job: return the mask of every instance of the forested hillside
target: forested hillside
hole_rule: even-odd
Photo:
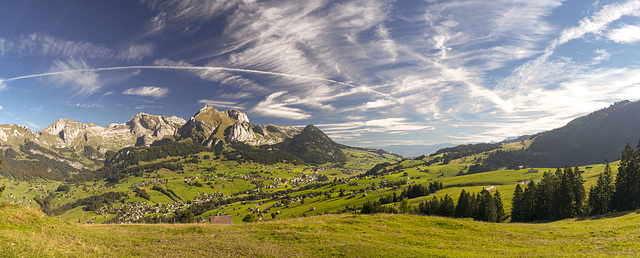
[[[563,127],[537,134],[526,138],[533,139],[529,147],[515,150],[500,150],[490,153],[487,157],[480,161],[471,169],[470,173],[484,172],[502,168],[514,168],[521,165],[531,167],[564,167],[565,165],[574,166],[600,163],[620,159],[620,147],[628,143],[636,144],[640,138],[640,101],[622,101],[614,104],[609,107],[575,119]],[[442,152],[455,151],[457,147],[444,150]]]

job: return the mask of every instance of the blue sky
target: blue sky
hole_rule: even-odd
[[[123,123],[139,112],[161,115],[175,115],[187,119],[207,103],[220,110],[239,109],[247,113],[253,124],[305,125],[314,123],[336,141],[355,146],[383,146],[391,144],[426,144],[500,141],[508,137],[534,133],[559,127],[577,117],[608,106],[617,100],[640,100],[640,0],[620,1],[551,0],[385,1],[369,0],[335,1],[170,0],[166,1],[142,0],[79,1],[4,1],[0,6],[0,124],[25,124],[33,130],[40,130],[61,117],[105,126],[112,122]]]

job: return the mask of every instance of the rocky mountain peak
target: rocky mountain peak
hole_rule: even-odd
[[[242,112],[238,110],[232,109],[224,112],[225,114],[231,118],[236,120],[240,123],[246,122],[249,123],[249,119],[247,115],[243,112]]]
[[[207,104],[197,112],[196,115],[197,116],[198,114],[210,112],[212,111],[219,112],[219,111],[212,106],[208,104]]]
[[[135,146],[147,146],[151,144],[156,140],[160,140],[166,136],[173,136],[177,131],[181,127],[187,122],[183,119],[175,116],[160,116],[143,113],[138,113],[130,120],[125,124],[129,129],[129,131],[137,137]]]

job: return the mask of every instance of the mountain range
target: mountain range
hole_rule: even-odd
[[[305,128],[287,126],[251,124],[246,114],[238,110],[219,111],[207,104],[188,120],[173,116],[159,116],[140,113],[124,124],[113,124],[103,127],[91,123],[86,124],[68,119],[60,119],[42,130],[34,132],[24,126],[12,125],[0,125],[0,147],[3,151],[5,164],[2,173],[18,178],[45,178],[61,180],[74,174],[98,169],[119,151],[125,148],[158,146],[168,142],[178,142],[190,140],[218,152],[230,149],[243,150],[246,158],[258,160],[297,160],[312,164],[320,164],[324,162],[341,163],[345,161],[344,153],[340,150],[347,147],[334,142],[315,126],[310,125]],[[528,145],[519,150],[493,152],[485,159],[479,161],[475,171],[523,165],[534,167],[558,167],[591,164],[618,160],[621,148],[628,143],[635,145],[640,137],[640,101],[621,101],[585,116],[577,118],[560,128],[503,142],[528,141]],[[486,151],[500,147],[496,144],[472,145],[441,149],[434,153]]]
[[[87,124],[67,119],[60,119],[43,129],[35,132],[24,126],[12,125],[0,125],[0,148],[4,153],[5,164],[2,173],[21,177],[26,176],[56,179],[64,179],[71,173],[87,170],[95,170],[118,151],[128,147],[141,147],[159,145],[168,141],[179,141],[191,139],[209,148],[225,149],[232,143],[241,143],[254,146],[278,144],[303,132],[303,128],[290,126],[264,125],[252,125],[246,114],[237,110],[219,111],[207,104],[187,121],[176,116],[160,116],[140,113],[124,124],[113,124],[103,127],[91,123]]]

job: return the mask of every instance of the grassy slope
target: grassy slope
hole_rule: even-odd
[[[442,181],[447,188],[434,194],[437,198],[448,194],[456,201],[462,189],[476,193],[489,186],[495,186],[501,193],[505,209],[509,213],[513,191],[517,181],[540,180],[543,171],[556,169],[540,168],[540,173],[527,173],[527,169],[519,170],[501,170],[483,173],[459,176],[455,176],[456,172],[473,163],[473,156],[452,161],[448,165],[435,164],[426,168],[423,161],[407,160],[402,162],[404,169],[400,172],[382,177],[354,180],[359,186],[342,184],[291,193],[293,197],[312,191],[318,192],[333,192],[331,199],[326,199],[324,196],[306,199],[303,206],[298,201],[289,207],[272,208],[270,213],[281,211],[279,218],[306,216],[321,214],[325,212],[335,213],[349,205],[360,207],[364,202],[377,200],[381,197],[394,192],[390,187],[374,191],[367,191],[368,196],[364,197],[362,193],[358,193],[356,198],[352,198],[350,192],[369,186],[373,183],[380,184],[381,180],[395,181],[415,177],[407,181],[412,183],[427,184],[434,180]],[[111,191],[122,191],[129,192],[129,202],[134,200],[143,201],[130,190],[131,184],[159,177],[170,180],[163,187],[173,189],[184,201],[191,200],[201,192],[209,194],[218,191],[228,194],[254,189],[249,180],[230,180],[214,179],[212,186],[195,187],[187,185],[185,178],[205,175],[204,168],[215,166],[218,170],[208,175],[221,173],[231,177],[237,174],[242,175],[252,171],[271,177],[289,178],[302,174],[313,174],[313,168],[304,166],[292,167],[290,171],[283,168],[271,169],[267,166],[251,163],[240,165],[233,161],[203,160],[197,165],[190,164],[181,175],[163,168],[151,177],[133,177],[125,180],[115,188],[104,189],[104,182],[89,182],[84,186],[71,185],[72,191],[52,200],[54,204],[61,205],[66,202]],[[47,181],[27,183],[10,182],[0,179],[0,185],[7,184],[7,189],[0,200],[14,201],[21,200],[25,202],[32,199],[34,195],[45,195],[42,190],[54,191],[59,183]],[[265,209],[275,204],[276,200],[268,199],[261,205],[257,205],[258,201],[250,202],[243,204],[237,203],[224,207],[220,207],[202,215],[198,219],[205,219],[219,211],[223,214],[234,215],[235,222],[240,222],[243,216],[247,214],[249,207]],[[365,151],[345,150],[346,154],[352,157],[346,167],[353,170],[369,167],[375,164],[389,160]],[[91,220],[100,223],[113,215],[108,214],[100,216],[92,212],[84,212],[80,209],[74,209],[60,217],[73,222]],[[584,169],[585,188],[588,190],[591,185],[595,183],[597,175],[604,169],[604,165],[592,165],[592,169]],[[170,199],[159,192],[151,190],[151,185],[144,187],[152,197],[150,203],[172,203]],[[351,176],[334,169],[329,169],[317,173],[327,175],[331,178]],[[425,200],[431,199],[432,195],[409,200],[414,206]],[[346,197],[338,197],[338,192],[341,188],[347,191]],[[618,161],[612,164],[614,172],[617,172]],[[39,208],[34,201],[28,203],[31,207]],[[277,189],[265,189],[265,192],[273,192]],[[429,169],[429,172],[422,172],[417,169]],[[205,154],[214,156],[210,153],[198,154],[202,158]],[[271,184],[272,180],[265,180],[266,184]],[[286,189],[284,185],[276,190]],[[30,188],[32,192],[23,192]],[[400,194],[403,188],[395,192]],[[315,207],[315,211],[310,211],[311,207]],[[264,219],[272,219],[268,215]],[[42,185],[46,188],[36,188]],[[407,171],[407,176],[402,175]],[[32,189],[42,189],[37,191]]]
[[[574,219],[545,224],[497,224],[432,217],[399,215],[332,215],[225,226],[205,224],[141,225],[79,225],[44,216],[36,210],[14,206],[0,208],[0,253],[9,256],[35,256],[39,257],[70,256],[193,256],[356,256],[360,257],[383,256],[461,256],[468,257],[513,256],[636,256],[640,247],[640,216],[636,213],[612,214],[610,218]]]

